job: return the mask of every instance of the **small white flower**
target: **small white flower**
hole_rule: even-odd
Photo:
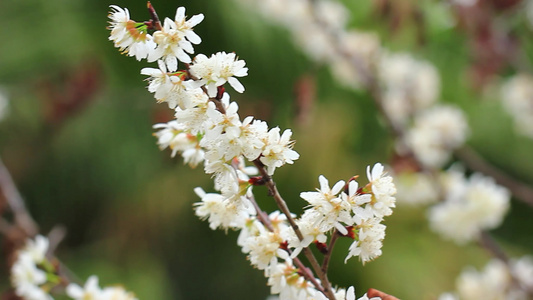
[[[384,167],[380,163],[376,163],[370,172],[370,166],[367,167],[367,175],[371,189],[372,197],[370,203],[366,204],[371,207],[376,217],[388,216],[392,214],[392,208],[394,208],[396,199],[393,195],[396,195],[396,188],[393,182],[392,177],[384,173]]]
[[[185,7],[179,7],[176,12],[175,20],[174,21],[168,18],[165,18],[162,30],[155,31],[153,39],[157,46],[154,50],[149,53],[147,61],[152,62],[162,58],[170,71],[173,72],[177,70],[178,60],[189,64],[192,61],[187,53],[194,54],[194,50],[192,44],[199,44],[201,41],[200,37],[193,32],[193,27],[200,23],[204,18],[203,14],[199,14],[192,17],[187,21],[185,21]]]
[[[363,264],[376,258],[382,255],[382,240],[384,239],[386,226],[382,224],[380,224],[381,218],[359,219],[356,218],[356,230],[358,230],[358,235],[355,240],[349,248],[348,256],[345,258],[345,262],[353,256],[358,256]]]
[[[242,77],[247,75],[248,70],[245,66],[245,61],[241,60],[238,60],[235,53],[218,52],[210,57],[200,54],[196,56],[193,63],[190,67],[191,75],[198,79],[197,81],[191,83],[193,87],[199,87],[205,84],[209,97],[215,97],[217,93],[217,87],[221,86],[227,82],[238,92],[241,93],[244,91],[244,87],[236,77]]]
[[[174,120],[167,123],[154,124],[153,128],[159,131],[153,134],[158,138],[158,144],[161,150],[168,148],[172,149],[171,157],[175,157],[176,153],[180,152],[184,158],[184,163],[188,163],[191,167],[195,167],[204,160],[204,151],[200,146],[197,136],[189,133],[185,131],[185,126]]]
[[[291,129],[286,129],[280,137],[280,129],[277,127],[271,129],[268,133],[268,138],[265,142],[265,147],[260,158],[260,161],[267,166],[268,174],[272,175],[277,167],[280,167],[286,163],[291,164],[297,159],[299,158],[299,154],[292,149],[294,141],[290,140],[292,133]]]
[[[16,294],[26,300],[53,300],[53,298],[46,292],[41,288],[39,286],[28,284],[23,284],[25,285],[18,286],[16,289]]]
[[[130,19],[129,11],[127,9],[123,9],[115,5],[110,5],[112,10],[109,15],[110,20],[110,26],[111,34],[108,40],[112,40],[117,48],[131,56],[135,56],[137,60],[140,60],[147,57],[149,52],[155,47],[151,36],[144,31],[139,29],[137,23]]]
[[[322,215],[314,210],[308,208],[303,214],[300,218],[296,220],[298,226],[303,237],[301,241],[291,227],[287,228],[287,240],[290,247],[294,248],[293,252],[291,256],[294,258],[305,248],[309,246],[312,242],[317,241],[324,244],[327,240],[327,236],[326,234],[332,227],[326,227],[320,226],[320,222],[322,218]]]
[[[319,178],[321,188],[317,190],[319,192],[304,192],[300,194],[300,197],[310,203],[312,208],[321,216],[316,222],[316,225],[324,232],[328,231],[332,228],[339,230],[342,234],[346,234],[347,232],[343,223],[350,226],[352,222],[351,214],[351,206],[344,196],[338,197],[338,195],[345,186],[345,182],[341,180],[334,185],[331,190],[327,180],[322,174]]]
[[[248,238],[243,248],[246,248],[248,253],[248,258],[251,264],[261,270],[265,269],[278,263],[278,257],[285,259],[288,259],[288,253],[284,250],[280,249],[280,246],[284,241],[279,232],[271,232],[267,230],[261,225],[259,228],[258,235]]]
[[[42,270],[37,267],[35,261],[31,255],[31,254],[24,252],[19,252],[16,262],[13,265],[11,269],[11,279],[15,288],[18,289],[19,287],[23,289],[28,287],[30,285],[38,285],[42,284],[46,282],[46,273]]]
[[[182,124],[186,128],[193,134],[203,133],[208,123],[209,117],[207,113],[209,100],[208,96],[200,89],[189,90],[186,95],[188,97],[183,99],[183,108],[177,106],[175,116],[177,122]]]
[[[159,103],[163,102],[167,102],[169,108],[173,109],[179,106],[183,109],[188,103],[190,98],[192,98],[191,91],[188,91],[185,86],[182,79],[183,74],[178,73],[176,74],[169,74],[163,61],[158,60],[159,69],[153,68],[144,68],[141,70],[141,74],[150,76],[148,90],[155,95],[154,96]]]
[[[231,201],[227,201],[227,197],[220,194],[212,193],[207,194],[200,188],[196,188],[195,191],[198,196],[202,199],[201,202],[195,203],[195,214],[202,219],[208,219],[210,226],[213,230],[217,228],[227,229],[231,228],[236,229],[242,228],[253,213],[250,208],[243,206],[241,202]]]
[[[271,286],[271,293],[275,294],[279,294],[279,300],[292,299],[326,299],[324,298],[314,298],[322,294],[316,291],[311,283],[306,280],[299,274],[298,269],[294,267],[291,261],[287,261],[284,263],[279,263],[272,266],[268,271],[268,285]]]

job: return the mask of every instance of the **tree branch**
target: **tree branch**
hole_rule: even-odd
[[[9,172],[0,157],[0,187],[7,203],[14,215],[15,223],[18,226],[29,236],[35,236],[38,232],[38,227],[37,225],[30,215],[25,205],[21,195],[16,186]]]

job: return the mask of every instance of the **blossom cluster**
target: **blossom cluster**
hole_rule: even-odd
[[[201,187],[194,190],[202,200],[194,205],[197,216],[208,221],[211,229],[241,230],[237,243],[253,266],[264,271],[273,294],[279,294],[280,299],[326,299],[320,280],[305,272],[297,255],[312,243],[325,244],[329,233],[354,238],[347,257],[358,256],[365,263],[381,255],[382,241],[385,235],[385,225],[381,224],[383,217],[390,215],[395,204],[395,186],[380,163],[367,171],[369,183],[360,189],[355,179],[345,184],[342,180],[331,189],[323,175],[319,179],[321,187],[317,192],[305,192],[300,196],[310,204],[303,215],[295,220],[297,227],[289,225],[295,215],[276,211],[266,215],[255,202],[251,187],[264,184],[270,180],[276,169],[286,164],[291,164],[300,157],[293,149],[292,130],[268,127],[267,123],[249,116],[241,120],[236,102],[232,102],[225,88],[226,83],[241,94],[246,88],[237,78],[246,76],[248,71],[245,62],[232,53],[219,52],[210,56],[199,54],[191,59],[188,54],[194,54],[193,44],[198,44],[202,41],[192,30],[203,19],[203,15],[196,15],[186,20],[184,7],[177,8],[175,20],[165,18],[163,27],[155,21],[140,23],[130,20],[128,10],[113,5],[110,17],[111,40],[128,55],[158,63],[158,68],[143,68],[140,73],[148,76],[148,88],[158,103],[165,102],[175,111],[175,119],[169,122],[155,125],[157,142],[161,149],[170,148],[173,156],[179,153],[192,168],[203,163],[205,173],[213,175],[215,192],[207,193]],[[333,288],[336,299],[355,299],[354,289]],[[183,70],[178,67],[178,61],[185,63]],[[324,22],[336,22],[334,17]],[[149,30],[156,30],[151,36]]]
[[[196,192],[203,200],[196,204],[196,214],[200,217],[208,220],[212,229],[216,228],[241,230],[237,243],[247,255],[252,265],[264,271],[273,294],[280,293],[280,299],[301,299],[297,297],[317,297],[318,293],[311,283],[299,274],[299,269],[294,265],[293,260],[303,248],[308,247],[313,243],[326,243],[328,233],[336,229],[340,235],[352,237],[354,241],[350,247],[347,259],[353,256],[359,256],[363,264],[381,255],[382,241],[385,235],[385,225],[380,223],[384,216],[389,216],[395,204],[394,194],[396,190],[391,177],[385,174],[381,164],[376,164],[367,174],[370,183],[360,189],[356,181],[352,180],[347,184],[343,181],[338,182],[330,189],[327,178],[319,176],[320,188],[315,192],[304,192],[300,194],[310,205],[296,222],[303,236],[302,240],[297,236],[293,228],[288,224],[286,216],[277,211],[268,216],[268,229],[259,219],[249,200],[250,192],[243,192],[240,200],[224,198],[223,194],[207,193],[197,187]],[[245,182],[248,177],[239,162],[235,162],[240,182]]]
[[[431,228],[445,237],[461,244],[478,239],[482,231],[494,229],[501,225],[510,205],[510,192],[505,188],[496,184],[492,178],[476,173],[466,179],[463,171],[452,168],[442,175],[441,183],[443,187],[444,200],[430,208],[429,213],[429,219]]]
[[[55,287],[63,284],[65,279],[58,272],[57,267],[46,257],[49,247],[49,240],[43,236],[39,235],[32,239],[28,239],[24,247],[16,253],[16,259],[11,268],[11,280],[14,287],[16,295],[27,300],[51,300],[55,299],[50,295],[51,290]],[[66,286],[66,293],[69,299],[78,300],[136,300],[135,296],[118,286],[108,287],[101,289],[98,285],[98,278],[92,275],[87,281],[83,288],[73,282]]]
[[[431,205],[428,211],[428,217],[431,229],[440,234],[443,238],[448,239],[460,244],[478,240],[483,231],[495,229],[501,225],[506,214],[510,208],[511,194],[509,190],[495,183],[493,178],[477,173],[472,174],[467,178],[462,167],[458,165],[453,165],[449,169],[440,172],[433,178],[423,173],[405,173],[398,176],[398,198],[400,202],[416,205]]]
[[[513,260],[508,264],[496,259],[491,260],[485,267],[483,271],[477,271],[471,267],[466,268],[461,274],[457,280],[456,285],[457,291],[445,293],[440,295],[439,300],[468,300],[501,299],[524,300],[530,299],[526,291],[533,289],[533,258],[526,256],[516,260]]]
[[[355,240],[350,247],[346,260],[353,256],[359,256],[363,264],[381,255],[382,240],[384,239],[386,226],[380,223],[384,217],[392,214],[392,210],[395,206],[395,198],[396,188],[392,182],[392,178],[384,173],[384,169],[381,164],[377,164],[371,169],[367,167],[367,176],[370,183],[360,189],[357,182],[353,179],[347,184],[343,181],[339,181],[331,189],[326,178],[322,176],[319,177],[320,187],[316,192],[307,192],[301,193],[301,197],[309,203],[309,207],[298,221],[298,225],[304,236],[303,240],[299,241],[294,238],[288,244],[296,246],[296,249],[307,246],[315,240],[322,243],[326,242],[324,234],[335,228],[340,234],[353,236]]]

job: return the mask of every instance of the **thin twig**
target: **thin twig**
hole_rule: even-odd
[[[479,241],[480,245],[491,253],[491,255],[497,258],[502,261],[508,265],[509,263],[509,259],[505,252],[503,250],[492,237],[488,232],[484,231],[481,234]]]
[[[339,237],[341,236],[339,232],[335,229],[333,233],[329,244],[327,250],[327,252],[324,257],[321,268],[324,273],[327,274],[329,265],[329,262],[332,255],[333,249],[338,238]]]

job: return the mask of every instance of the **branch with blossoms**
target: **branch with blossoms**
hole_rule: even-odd
[[[315,62],[329,67],[333,76],[342,84],[352,88],[366,90],[372,97],[386,124],[396,141],[396,156],[394,164],[397,171],[398,197],[412,203],[435,204],[429,211],[430,227],[445,238],[461,244],[476,241],[504,264],[500,276],[508,278],[497,289],[488,289],[487,296],[467,294],[460,290],[458,294],[445,294],[453,299],[485,299],[496,294],[506,298],[513,296],[527,297],[533,295],[531,287],[533,283],[526,274],[533,274],[533,265],[529,259],[512,260],[487,232],[501,224],[510,204],[511,193],[518,198],[531,206],[531,188],[491,166],[464,144],[468,136],[469,128],[463,112],[457,107],[436,103],[439,96],[440,80],[437,70],[430,63],[416,59],[407,54],[395,54],[381,47],[378,38],[371,34],[346,29],[349,13],[341,3],[326,0],[288,1],[271,0],[253,4],[266,18],[287,28],[298,45]],[[523,76],[507,84],[506,89],[518,86],[513,93],[507,93],[517,115],[521,115],[522,124],[531,119],[524,95],[532,95]],[[462,167],[454,166],[447,170],[442,170],[454,154],[473,170],[478,172],[467,178]],[[483,290],[484,281],[475,282]]]
[[[248,75],[245,62],[232,53],[219,52],[210,56],[199,54],[191,58],[194,51],[193,45],[199,44],[201,39],[192,29],[204,19],[202,13],[187,19],[183,6],[177,9],[174,19],[166,18],[161,22],[153,6],[148,2],[148,9],[152,19],[142,22],[131,20],[128,10],[112,5],[109,17],[111,34],[109,39],[126,55],[158,63],[158,68],[143,68],[141,74],[149,76],[148,89],[159,103],[166,102],[170,109],[174,109],[176,119],[165,124],[154,124],[160,149],[171,148],[173,157],[179,153],[187,164],[194,168],[203,163],[205,172],[214,178],[214,193],[206,193],[201,187],[194,190],[202,200],[194,205],[196,215],[208,221],[211,229],[240,230],[237,243],[255,268],[262,270],[273,294],[279,294],[279,299],[337,299],[356,300],[354,286],[344,289],[332,285],[328,278],[328,265],[335,242],[344,236],[353,240],[345,260],[358,256],[363,264],[380,257],[386,226],[382,224],[384,218],[392,214],[395,202],[396,187],[380,162],[367,169],[368,184],[360,186],[355,175],[346,182],[341,180],[331,187],[324,176],[319,177],[320,188],[313,192],[301,192],[300,197],[309,203],[301,217],[294,215],[277,189],[273,176],[277,169],[298,159],[300,155],[293,149],[292,130],[268,127],[266,122],[249,117],[240,120],[237,102],[232,102],[225,88],[226,83],[239,93],[244,92],[244,87],[237,78]],[[16,253],[11,273],[16,295],[25,299],[52,299],[54,294],[63,292],[72,299],[129,300],[136,299],[134,295],[121,288],[108,287],[100,289],[97,276],[91,276],[81,287],[61,274],[61,265],[47,254],[51,248],[49,239],[39,235],[29,240]],[[268,213],[262,210],[253,195],[253,188],[264,186],[280,210]],[[373,299],[397,299],[371,288],[358,300]],[[324,254],[322,265],[311,249],[313,244]],[[306,266],[299,258],[300,253],[305,255],[310,267]]]

